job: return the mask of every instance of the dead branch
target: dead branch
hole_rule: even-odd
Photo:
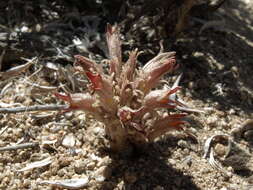
[[[27,63],[25,63],[25,64],[14,67],[4,72],[0,72],[0,77],[4,79],[5,80],[11,77],[17,76],[18,75],[26,70],[33,64],[37,63],[38,59],[36,56],[35,58],[34,58],[30,60],[26,59]]]
[[[34,83],[28,82],[30,81],[23,81],[26,83],[32,86],[33,87],[34,87],[44,92],[47,91],[45,92],[57,90],[58,87],[50,86],[45,86]]]
[[[68,107],[68,105],[36,105],[34,106],[27,106],[29,107],[25,106],[20,107],[6,108],[0,108],[0,113],[14,113],[23,112],[40,111],[57,111],[62,110]]]
[[[39,143],[37,142],[30,142],[32,143],[27,143],[14,145],[5,147],[0,147],[0,152],[7,151],[22,149],[31,148],[39,146]]]

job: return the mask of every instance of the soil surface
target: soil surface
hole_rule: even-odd
[[[179,95],[187,104],[205,111],[204,113],[192,114],[189,117],[190,126],[189,131],[196,136],[198,140],[184,133],[176,131],[168,134],[148,145],[143,152],[128,156],[111,154],[105,147],[107,143],[102,125],[89,116],[81,112],[60,113],[56,111],[39,111],[10,114],[0,114],[0,147],[7,147],[13,145],[36,142],[32,148],[23,148],[16,150],[0,150],[0,189],[44,189],[57,189],[56,185],[42,184],[47,180],[52,181],[68,179],[83,179],[85,186],[78,189],[91,189],[176,190],[190,189],[231,190],[248,190],[253,189],[253,159],[252,155],[253,129],[253,103],[253,1],[247,0],[233,0],[225,3],[218,11],[206,18],[194,17],[190,19],[189,26],[173,43],[169,38],[163,39],[164,50],[177,52],[177,61],[180,66],[177,71],[165,77],[171,84],[179,74],[184,73],[181,82],[182,89]],[[72,66],[73,56],[77,53],[89,56],[98,61],[104,59],[107,54],[103,33],[105,24],[101,22],[99,17],[86,11],[82,14],[83,18],[82,23],[75,23],[76,6],[71,8],[72,12],[65,14],[64,20],[56,17],[66,10],[57,6],[52,15],[47,13],[47,6],[41,15],[36,15],[36,7],[31,8],[28,2],[24,11],[17,11],[17,18],[24,19],[15,23],[10,23],[10,18],[0,16],[0,42],[6,31],[12,31],[15,48],[25,49],[26,45],[31,45],[34,51],[24,55],[25,58],[39,57],[30,67],[23,72],[13,76],[1,75],[0,90],[0,108],[52,104],[63,104],[53,94],[56,90],[70,92],[81,92],[84,88],[85,79],[74,72]],[[139,39],[131,33],[124,34],[124,26],[121,31],[124,38],[123,50],[130,50],[136,47],[145,52],[140,56],[140,65],[159,52],[159,40],[155,39],[151,41]],[[230,154],[225,156],[228,146],[227,142],[219,138],[213,144],[214,158],[219,164],[219,169],[213,167],[207,159],[203,158],[205,141],[214,134],[228,134],[233,141]],[[0,56],[1,70],[2,74],[10,68],[27,62],[17,58],[7,49],[5,55]],[[38,37],[31,30],[36,30],[44,40],[45,44],[30,43],[29,38]],[[47,158],[51,160],[31,169],[24,168],[34,162],[43,160]],[[15,31],[21,35],[27,36],[28,40],[20,42],[16,40]],[[11,4],[5,15],[16,17],[10,13],[15,4]],[[78,31],[71,29],[76,25],[85,25],[86,29],[80,27]],[[248,121],[248,127],[244,128],[245,121]],[[73,30],[76,34],[73,42]],[[40,31],[40,27],[48,28]],[[85,32],[85,36],[80,35]],[[55,31],[64,31],[59,33]]]

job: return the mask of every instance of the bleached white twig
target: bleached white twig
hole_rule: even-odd
[[[5,80],[11,77],[12,77],[16,76],[28,69],[31,65],[36,63],[39,60],[36,57],[30,60],[27,60],[28,62],[22,65],[17,66],[10,69],[4,72],[0,72],[0,77],[4,78]]]
[[[87,177],[84,178],[75,179],[71,179],[57,180],[53,181],[47,180],[38,182],[39,184],[44,185],[51,185],[55,187],[70,189],[79,189],[83,188],[87,186],[89,182],[89,178]]]
[[[0,147],[0,152],[7,151],[22,149],[37,147],[39,144],[38,142],[33,142],[31,143],[27,143],[14,145],[5,147]]]
[[[27,164],[27,166],[21,169],[17,170],[17,171],[21,172],[33,169],[34,168],[42,168],[40,167],[46,166],[52,163],[52,161],[53,161],[51,157],[49,157],[43,160],[34,162]]]
[[[35,87],[43,91],[50,91],[57,90],[58,87],[50,86],[45,86],[34,83],[32,83],[28,81],[23,81],[26,83],[32,86],[33,87]]]
[[[37,105],[33,106],[28,106],[28,107],[26,106],[10,108],[0,108],[0,113],[15,113],[22,112],[39,111],[53,111],[62,110],[68,107],[68,105]]]

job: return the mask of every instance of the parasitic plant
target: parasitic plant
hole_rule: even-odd
[[[190,109],[176,97],[176,93],[180,88],[178,85],[180,76],[170,89],[165,85],[161,88],[158,87],[164,74],[172,71],[177,67],[175,57],[175,52],[170,52],[160,53],[141,68],[137,68],[137,63],[138,51],[135,50],[129,53],[129,59],[125,62],[122,61],[121,43],[119,35],[119,30],[117,26],[108,25],[106,36],[109,52],[110,59],[107,61],[109,65],[109,69],[105,72],[101,65],[85,57],[78,55],[75,56],[75,61],[74,65],[83,69],[79,71],[86,76],[90,84],[87,92],[66,95],[64,94],[56,93],[57,97],[69,103],[69,106],[66,111],[77,110],[81,110],[92,115],[97,120],[104,124],[106,134],[109,139],[111,149],[115,151],[123,151],[130,146],[134,146],[139,147],[145,143],[149,142],[173,129],[181,130],[185,124],[184,118],[187,114],[175,110],[194,111],[193,109]]]

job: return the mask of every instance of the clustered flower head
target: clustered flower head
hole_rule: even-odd
[[[130,145],[140,146],[144,143],[152,141],[158,137],[173,129],[181,130],[186,123],[183,119],[187,114],[176,110],[181,110],[192,111],[185,104],[177,99],[176,93],[180,88],[178,85],[180,76],[171,88],[166,85],[160,87],[162,77],[166,74],[174,70],[177,66],[175,56],[175,52],[170,52],[160,53],[148,62],[141,68],[137,68],[137,64],[138,50],[130,51],[128,60],[124,63],[122,60],[121,42],[119,32],[119,27],[108,25],[106,36],[109,53],[109,60],[105,61],[108,63],[108,70],[104,70],[102,65],[80,55],[75,56],[74,66],[82,69],[78,71],[86,76],[90,83],[87,92],[72,94],[62,94],[56,93],[56,96],[70,104],[66,111],[78,110],[82,110],[92,115],[98,121],[104,123],[106,133],[108,137],[112,149],[116,151],[121,151],[125,148]]]

